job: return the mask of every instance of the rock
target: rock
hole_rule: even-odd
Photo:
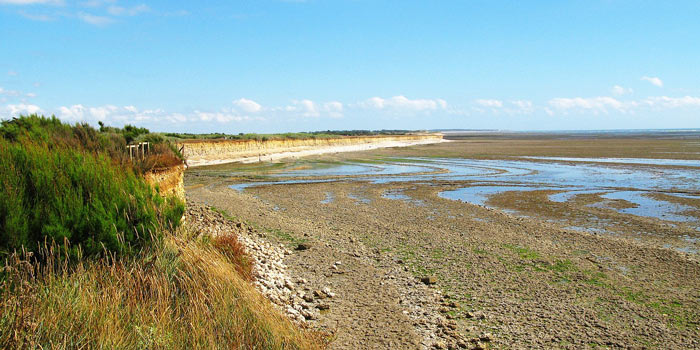
[[[492,341],[493,337],[490,333],[484,333],[484,334],[480,336],[480,340],[485,342],[489,342]]]
[[[330,309],[330,305],[327,303],[319,303],[316,307],[320,310],[326,310]]]
[[[437,342],[433,344],[433,348],[436,349],[447,349],[447,346],[445,342],[443,341],[437,341]]]
[[[433,276],[426,276],[421,278],[421,282],[427,285],[433,285],[437,283],[437,278]]]
[[[317,290],[313,292],[313,296],[319,299],[324,299],[328,296],[326,294],[319,290]]]
[[[301,313],[302,316],[307,320],[312,320],[317,318],[316,314],[313,312],[309,310],[303,310]]]
[[[304,295],[303,298],[306,302],[312,302],[314,299],[313,295],[307,293],[307,294]]]
[[[295,250],[300,251],[307,250],[311,248],[311,244],[307,242],[308,243],[302,243],[298,244]]]

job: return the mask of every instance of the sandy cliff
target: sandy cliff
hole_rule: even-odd
[[[144,176],[147,182],[153,186],[158,186],[161,195],[166,196],[173,195],[185,202],[184,181],[184,164],[172,167],[158,170],[154,170],[145,174]]]
[[[275,140],[260,141],[256,140],[195,140],[182,143],[184,147],[184,155],[189,166],[197,166],[235,162],[249,162],[264,161],[292,157],[297,157],[316,154],[357,151],[386,147],[399,147],[420,144],[443,142],[442,134],[421,134],[419,135],[377,136],[361,137],[347,137],[327,139]]]

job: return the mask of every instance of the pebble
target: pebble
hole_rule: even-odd
[[[192,228],[200,233],[214,237],[222,234],[235,233],[240,243],[244,245],[247,252],[255,263],[253,267],[254,284],[262,294],[266,297],[281,311],[291,319],[301,323],[311,319],[315,319],[313,312],[307,311],[310,307],[306,302],[313,301],[311,294],[296,290],[297,287],[286,271],[287,267],[283,262],[284,256],[292,254],[284,245],[271,245],[264,242],[260,242],[253,238],[256,234],[250,227],[246,227],[243,223],[233,223],[217,213],[201,205],[189,204],[187,210],[187,217],[186,221],[190,223]],[[307,250],[311,248],[311,243],[300,243],[295,250]],[[303,285],[309,283],[304,279],[296,279],[297,285]],[[301,295],[301,299],[294,295]],[[302,314],[305,310],[307,314]]]
[[[421,278],[421,282],[427,285],[433,285],[437,283],[437,278],[433,276],[426,276]]]
[[[301,243],[297,245],[296,250],[299,251],[307,250],[311,248],[311,244],[309,243]]]

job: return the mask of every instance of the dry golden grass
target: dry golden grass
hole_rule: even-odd
[[[212,242],[214,247],[230,261],[234,266],[239,275],[244,279],[248,281],[253,281],[254,279],[252,270],[253,266],[252,260],[245,250],[243,244],[239,242],[238,237],[234,234],[226,233],[214,237]]]
[[[97,348],[120,349],[315,349],[324,348],[321,335],[295,326],[280,313],[239,274],[234,264],[211,244],[203,240],[187,240],[181,235],[168,235],[161,245],[137,258],[122,260],[107,258],[98,261],[60,262],[55,257],[63,254],[44,248],[45,262],[40,263],[26,254],[15,254],[6,264],[2,274],[0,309],[0,348],[87,349]]]

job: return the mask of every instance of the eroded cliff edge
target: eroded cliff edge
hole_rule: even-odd
[[[183,153],[187,161],[187,165],[192,167],[233,162],[247,162],[268,161],[277,159],[327,153],[358,151],[388,147],[400,147],[424,144],[443,142],[443,135],[438,133],[429,134],[400,135],[390,136],[367,136],[330,138],[275,140],[198,140],[186,141],[180,144],[183,149]]]

